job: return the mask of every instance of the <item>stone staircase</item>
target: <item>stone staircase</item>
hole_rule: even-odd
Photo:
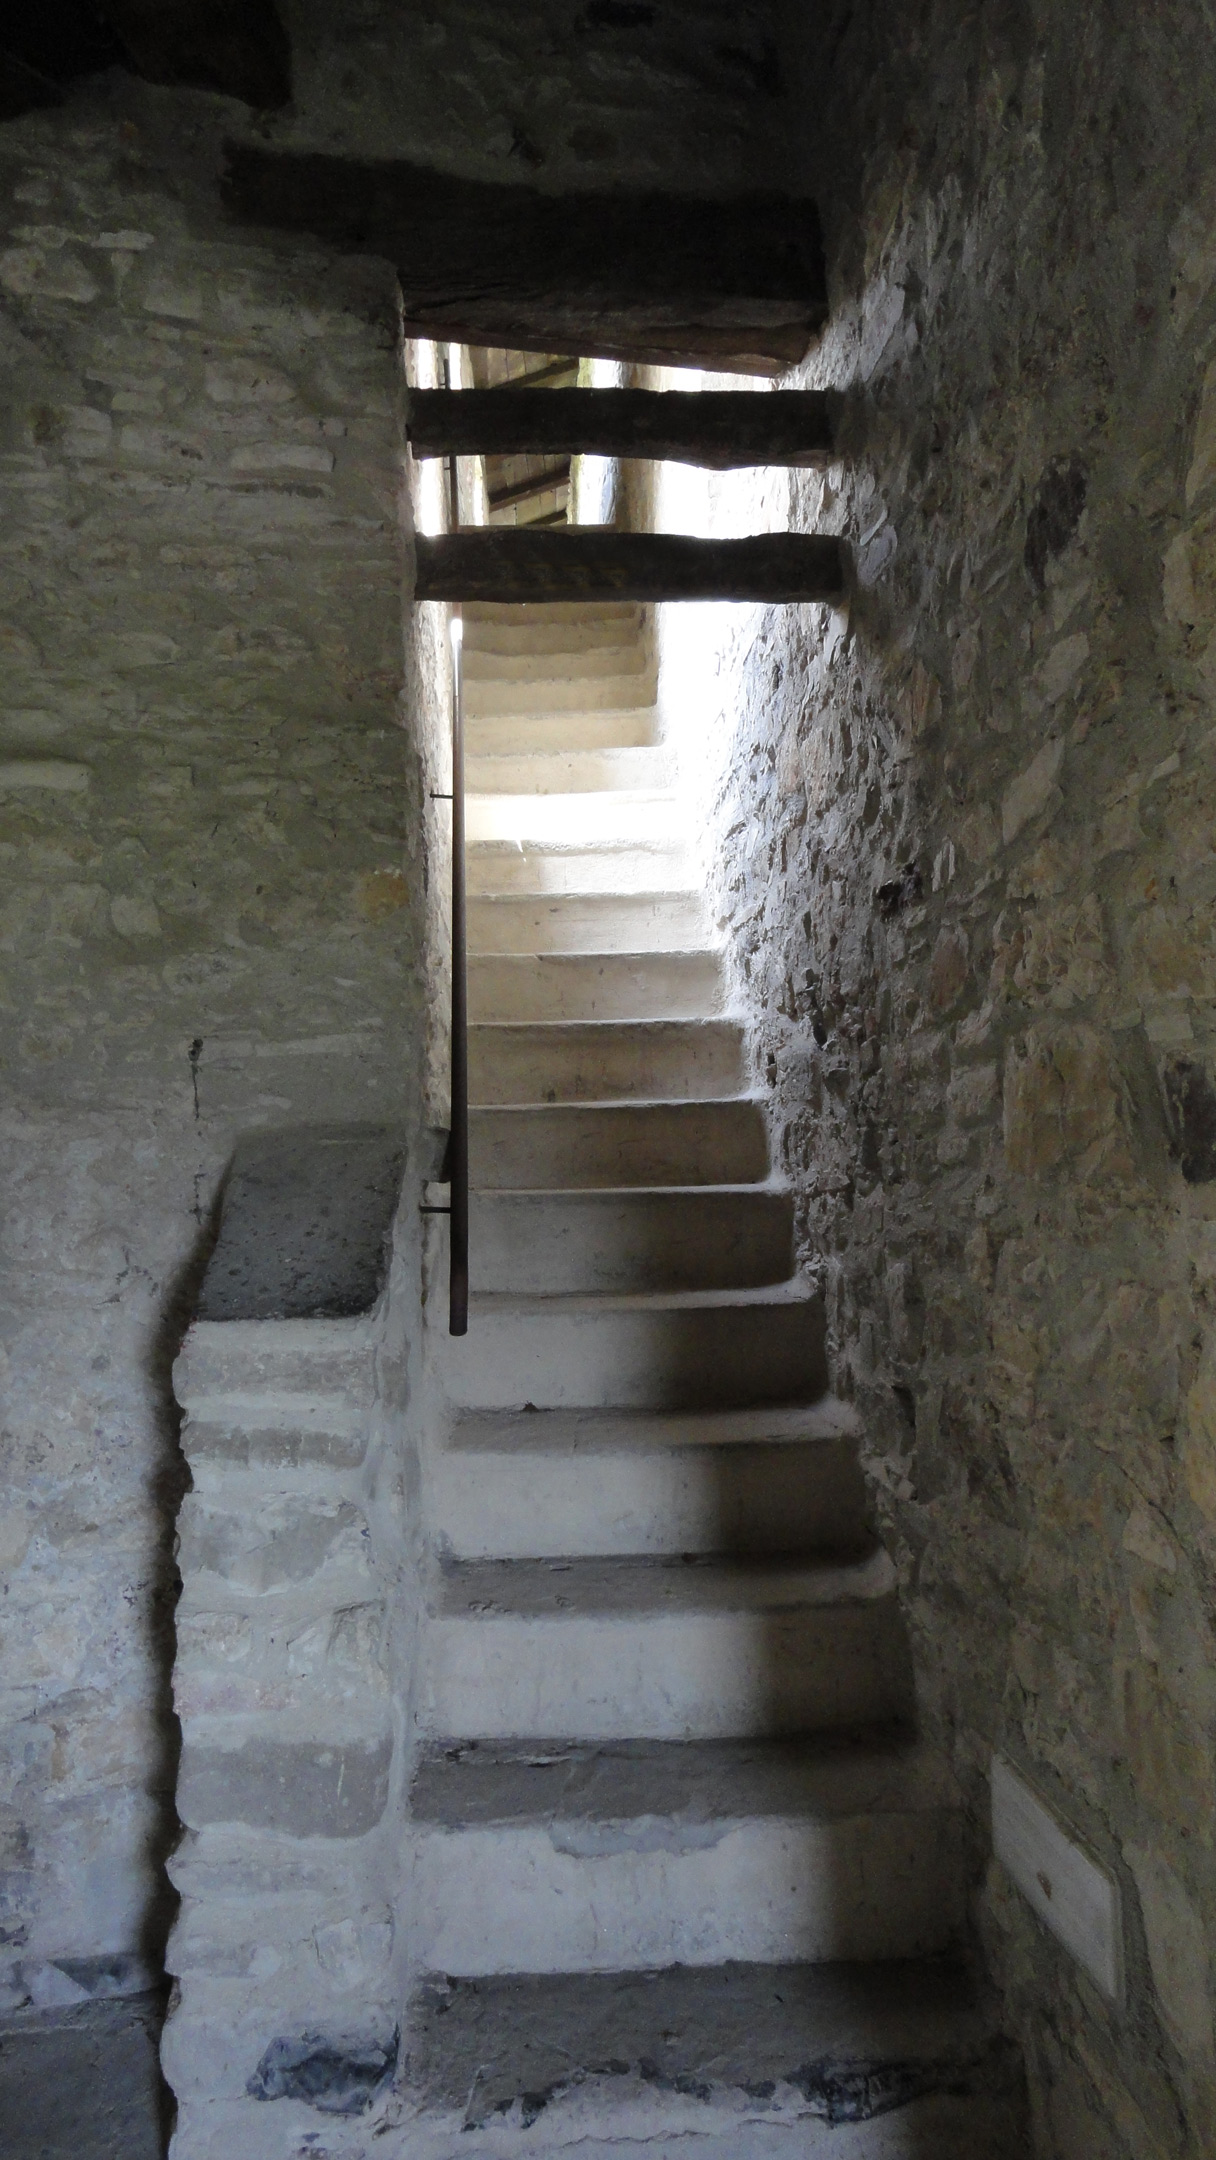
[[[617,604],[466,608],[472,1306],[467,1338],[449,1340],[438,1265],[429,1297],[429,1363],[441,1412],[424,1457],[424,1505],[432,1573],[420,1647],[422,1743],[410,1800],[411,1954],[424,1979],[407,2022],[404,2095],[410,2160],[513,2153],[777,2154],[994,2156],[1023,2151],[1013,2066],[960,1966],[970,1864],[950,1776],[918,1740],[892,1566],[869,1526],[853,1414],[828,1394],[821,1302],[794,1264],[792,1202],[770,1165],[763,1105],[749,1089],[746,1045],[691,863],[671,755],[658,738],[651,642],[643,610]]]

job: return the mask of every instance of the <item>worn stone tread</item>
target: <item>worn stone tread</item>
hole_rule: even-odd
[[[638,1824],[642,1819],[711,1827],[762,1815],[827,1820],[860,1813],[908,1813],[957,1805],[957,1791],[942,1759],[922,1743],[893,1727],[780,1740],[599,1742],[473,1741],[438,1744],[422,1756],[410,1798],[414,1821],[445,1826],[544,1823],[556,1820]]]
[[[586,1451],[756,1443],[830,1441],[856,1438],[860,1424],[851,1406],[827,1395],[806,1404],[762,1406],[721,1410],[660,1411],[583,1408],[521,1411],[465,1409],[453,1420],[448,1446],[463,1449]]]
[[[861,1561],[788,1556],[615,1559],[468,1561],[450,1563],[441,1576],[435,1605],[443,1617],[514,1616],[578,1617],[711,1612],[774,1612],[846,1604],[865,1604],[890,1596],[896,1579],[889,1556],[877,1546]]]
[[[939,1961],[891,1961],[867,1965],[775,1966],[730,1965],[602,1975],[510,1976],[472,1980],[432,1979],[420,1988],[407,2021],[404,2055],[406,2083],[429,2107],[460,2106],[468,2129],[521,2108],[525,2125],[539,2120],[556,2099],[588,2078],[688,2096],[711,2107],[733,2093],[841,2123],[863,2121],[930,2093],[1018,2093],[1017,2064],[962,1967]]]
[[[523,1296],[492,1292],[474,1293],[470,1306],[501,1317],[551,1316],[556,1313],[596,1317],[608,1312],[724,1312],[742,1307],[760,1310],[817,1305],[817,1287],[805,1277],[795,1275],[782,1283],[699,1290],[674,1290],[633,1293],[583,1293]],[[653,1188],[614,1187],[611,1191],[648,1190]]]
[[[475,752],[467,760],[468,790],[473,795],[545,796],[604,791],[634,793],[641,789],[658,790],[671,785],[673,765],[672,754],[664,745],[651,743],[638,746]]]

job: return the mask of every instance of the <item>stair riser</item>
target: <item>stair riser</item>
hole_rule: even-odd
[[[478,1305],[466,1339],[441,1339],[436,1352],[451,1401],[463,1407],[617,1407],[673,1409],[813,1400],[826,1389],[822,1309],[816,1300],[785,1305],[649,1311],[610,1309],[573,1313],[500,1313]]]
[[[704,905],[694,896],[678,894],[660,897],[615,895],[603,898],[569,897],[538,902],[521,898],[471,899],[469,910],[469,949],[479,954],[664,952],[706,948],[710,941]]]
[[[676,1615],[521,1617],[517,1615],[431,1618],[426,1624],[424,1649],[429,1730],[438,1735],[504,1740],[522,1734],[539,1739],[655,1739],[759,1737],[845,1728],[897,1717],[908,1707],[906,1661],[894,1599],[868,1604],[758,1613],[684,1613]]]
[[[590,648],[615,641],[634,643],[642,636],[646,619],[641,605],[627,602],[541,602],[537,603],[469,603],[462,610],[465,637],[473,649],[523,653]]]
[[[608,711],[626,712],[654,707],[655,686],[652,674],[639,670],[568,677],[532,677],[514,681],[497,677],[483,679],[464,677],[464,708],[468,719],[549,713],[568,715]]]
[[[669,1193],[534,1195],[473,1193],[471,1204],[472,1287],[477,1291],[529,1295],[663,1291],[750,1287],[781,1282],[792,1272],[792,1205],[786,1193],[718,1192],[712,1189]]]
[[[668,787],[671,780],[671,759],[664,749],[651,745],[638,748],[610,749],[567,749],[546,753],[514,753],[491,757],[469,756],[466,765],[466,787],[471,795],[545,796],[650,790]]]
[[[768,1170],[767,1132],[759,1105],[742,1098],[738,1101],[624,1106],[559,1106],[479,1108],[470,1111],[470,1186],[478,1190],[648,1187],[751,1183],[763,1180]]]
[[[412,1841],[416,1953],[424,1967],[456,1976],[525,1972],[613,1971],[711,1965],[733,1960],[763,1963],[901,1958],[945,1953],[962,1934],[966,1877],[958,1819],[938,1812],[865,1816],[821,1824],[772,1817],[715,1826],[657,1822],[417,1830]],[[609,1844],[615,1836],[626,1849],[588,1855],[581,1850],[597,1832]],[[644,1850],[663,1839],[673,1850]]]
[[[471,956],[468,965],[469,1016],[475,1021],[556,1021],[565,1020],[696,1019],[716,1015],[722,1004],[721,964],[715,954],[524,956]]]
[[[619,846],[644,848],[679,844],[678,818],[672,797],[664,792],[643,791],[639,794],[610,789],[606,793],[584,792],[533,795],[469,794],[466,807],[466,839],[471,848],[485,841],[567,848]]]
[[[472,1027],[469,1038],[470,1097],[475,1104],[616,1100],[635,1098],[697,1100],[740,1093],[746,1081],[742,1029],[728,1021],[631,1028],[627,1022],[615,1027]]]
[[[576,715],[534,709],[505,717],[466,717],[466,750],[470,756],[504,755],[524,752],[551,754],[571,749],[580,750],[610,749],[652,746],[655,740],[655,722],[652,709],[644,705],[635,710],[582,711]]]
[[[683,847],[661,841],[651,846],[612,845],[585,849],[562,845],[560,839],[551,847],[520,847],[510,843],[468,848],[468,888],[470,896],[510,893],[599,895],[648,893],[689,889],[692,877]]]
[[[502,643],[513,634],[506,628],[487,633],[494,642],[486,643],[486,631],[464,634],[465,682],[569,680],[654,673],[642,641],[628,630],[623,634],[574,637],[560,632],[514,632],[516,644]]]
[[[453,1449],[436,1453],[426,1468],[428,1522],[434,1539],[461,1559],[747,1553],[860,1551],[866,1535],[866,1494],[853,1442],[806,1445],[686,1448],[654,1451],[641,1447],[623,1453]]]

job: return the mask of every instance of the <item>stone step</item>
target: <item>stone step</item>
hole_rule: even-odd
[[[724,1443],[664,1438],[655,1419],[638,1418],[636,1433],[619,1417],[607,1433],[560,1437],[561,1417],[541,1412],[495,1418],[490,1414],[458,1419],[445,1446],[429,1451],[424,1468],[429,1535],[459,1559],[507,1559],[807,1551],[860,1552],[869,1538],[867,1497],[853,1434],[838,1433],[787,1440]]]
[[[469,1081],[471,1101],[480,1104],[622,1099],[700,1099],[740,1092],[746,1081],[743,1028],[733,1020],[631,1022],[476,1023],[469,1028]]]
[[[466,788],[471,796],[560,796],[622,792],[632,794],[669,788],[673,777],[672,754],[662,746],[650,744],[641,747],[557,750],[548,752],[522,752],[490,756],[472,755],[466,759]]]
[[[575,643],[537,645],[537,632],[531,631],[525,642],[508,651],[499,644],[488,648],[481,636],[466,638],[464,646],[464,678],[466,685],[591,682],[608,678],[635,678],[653,673],[653,665],[642,641],[634,636],[609,635],[592,639],[584,635]]]
[[[969,1881],[958,1800],[943,1764],[918,1745],[879,1735],[867,1741],[661,1742],[555,1747],[521,1741],[440,1748],[423,1756],[412,1790],[411,1875],[415,1954],[424,1968],[458,1976],[716,1966],[727,1961],[859,1960],[935,1956],[959,1948]]]
[[[704,901],[695,893],[641,893],[534,897],[517,895],[473,895],[468,906],[468,946],[470,953],[590,953],[707,950],[712,944]]]
[[[606,1407],[666,1410],[812,1401],[826,1389],[822,1303],[801,1280],[771,1288],[615,1297],[519,1297],[476,1295],[466,1338],[440,1338],[435,1347],[442,1379],[455,1406],[478,1409]]]
[[[589,629],[640,636],[646,617],[645,604],[629,601],[584,600],[580,601],[510,602],[468,601],[461,608],[465,635],[476,640],[509,632],[520,637],[547,632],[582,634]]]
[[[461,1738],[658,1739],[775,1737],[881,1723],[907,1715],[912,1698],[906,1646],[894,1593],[894,1569],[880,1549],[862,1561],[603,1558],[451,1563],[436,1586],[422,1638],[422,1719],[432,1735]]]
[[[503,662],[512,673],[564,664],[580,668],[584,660],[619,659],[623,666],[646,666],[650,660],[639,611],[631,615],[587,621],[473,620],[466,612],[463,643],[466,667],[475,660],[483,673]]]
[[[793,1269],[793,1206],[789,1192],[752,1185],[617,1191],[475,1191],[471,1196],[470,1246],[473,1290],[530,1296],[719,1289],[781,1282]]]
[[[680,1966],[644,1971],[432,1980],[422,1986],[408,2013],[405,2049],[411,2160],[574,2160],[783,2160],[1024,2160],[1030,2148],[1019,2059],[963,1966],[937,1959],[866,1964]]]
[[[718,955],[712,952],[644,953],[601,954],[471,955],[468,964],[468,1009],[472,1022],[598,1021],[664,1019],[699,1019],[720,1014],[723,1001],[722,967]]]
[[[568,665],[559,673],[513,677],[464,674],[464,710],[468,720],[549,713],[571,716],[594,712],[623,712],[645,710],[654,713],[655,685],[652,672],[620,666],[619,662],[613,672],[571,672]]]
[[[638,674],[617,675],[541,682],[517,682],[479,681],[467,686],[464,696],[465,719],[472,728],[549,717],[562,721],[571,747],[583,746],[579,727],[585,718],[612,714],[622,721],[644,715],[640,740],[654,744],[658,733],[654,677]],[[507,742],[507,749],[522,748],[520,744]]]
[[[579,789],[566,793],[469,793],[466,802],[466,839],[471,848],[487,842],[509,842],[518,847],[554,846],[568,850],[611,847],[644,848],[682,846],[684,810],[674,793],[668,788],[618,788]]]
[[[763,1107],[751,1098],[653,1103],[527,1105],[473,1108],[469,1115],[470,1183],[474,1190],[543,1190],[741,1184],[763,1181],[768,1171],[768,1139]]]
[[[589,896],[658,892],[701,893],[680,840],[662,835],[648,842],[611,841],[570,846],[561,835],[549,841],[488,840],[468,845],[467,878],[469,895],[526,894],[536,899],[559,892]]]
[[[653,746],[658,736],[654,707],[644,704],[632,709],[582,710],[575,712],[534,709],[510,714],[475,717],[466,714],[465,748],[469,756],[522,753],[554,753],[571,749],[588,750]]]

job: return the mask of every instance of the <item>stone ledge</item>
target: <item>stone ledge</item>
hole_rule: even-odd
[[[381,1336],[377,1315],[350,1319],[194,1322],[172,1369],[175,1398],[189,1411],[201,1396],[262,1394],[297,1399],[326,1395],[339,1396],[348,1405],[371,1408],[374,1390],[373,1357]]]
[[[405,1165],[404,1136],[388,1126],[300,1126],[249,1136],[238,1145],[226,1183],[219,1237],[206,1269],[198,1309],[202,1322],[223,1323],[357,1316],[373,1309],[387,1277],[389,1242]]]

